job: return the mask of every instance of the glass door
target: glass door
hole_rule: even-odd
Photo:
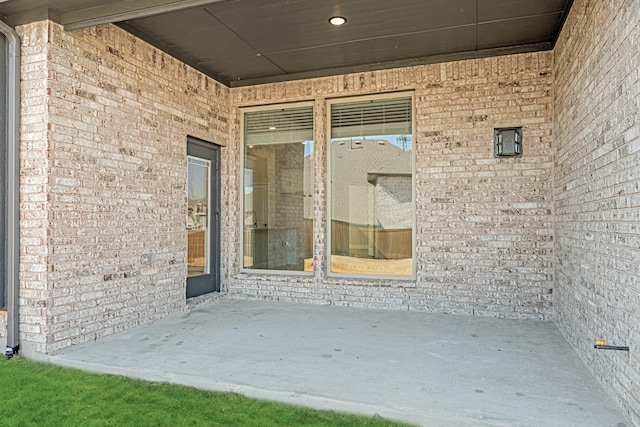
[[[208,232],[210,229],[210,223],[209,206],[211,205],[209,184],[211,172],[211,160],[188,156],[188,212],[187,221],[188,239],[189,243],[188,248],[188,277],[194,277],[210,273],[210,269],[209,254],[210,250],[210,237]]]
[[[187,297],[192,297],[220,290],[219,281],[220,240],[219,233],[219,147],[196,140],[189,139],[188,143],[187,170],[187,219],[186,224],[188,236],[187,261]]]

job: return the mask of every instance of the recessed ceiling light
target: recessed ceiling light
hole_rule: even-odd
[[[268,129],[271,130],[275,130],[278,129],[274,126],[269,126]]]
[[[345,24],[347,20],[346,18],[339,16],[334,16],[329,19],[329,23],[335,26],[340,26]]]

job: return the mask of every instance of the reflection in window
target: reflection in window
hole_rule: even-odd
[[[209,255],[209,222],[208,207],[210,204],[210,194],[209,187],[211,168],[211,163],[209,160],[188,156],[187,198],[188,202],[187,231],[188,229],[188,253],[187,257],[188,277],[201,276],[199,275],[209,274],[210,267],[208,263]]]
[[[311,106],[274,110],[246,112],[244,116],[244,145],[243,256],[243,268],[248,269],[303,271],[312,271],[313,193],[313,111]]]
[[[380,98],[363,101],[331,104],[330,176],[331,180],[330,199],[331,258],[330,271],[336,273],[402,276],[411,276],[413,272],[413,227],[414,221],[413,178],[412,97],[398,98]]]

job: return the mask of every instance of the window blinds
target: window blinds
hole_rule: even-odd
[[[381,99],[331,104],[331,138],[338,138],[368,136],[395,135],[406,135],[412,133],[412,100],[410,96],[400,98]]]
[[[250,112],[245,113],[244,120],[244,131],[245,141],[247,145],[259,145],[301,142],[309,140],[313,140],[313,106]]]

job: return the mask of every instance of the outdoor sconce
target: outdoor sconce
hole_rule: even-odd
[[[494,128],[494,157],[522,157],[522,127],[512,127],[510,128]]]

